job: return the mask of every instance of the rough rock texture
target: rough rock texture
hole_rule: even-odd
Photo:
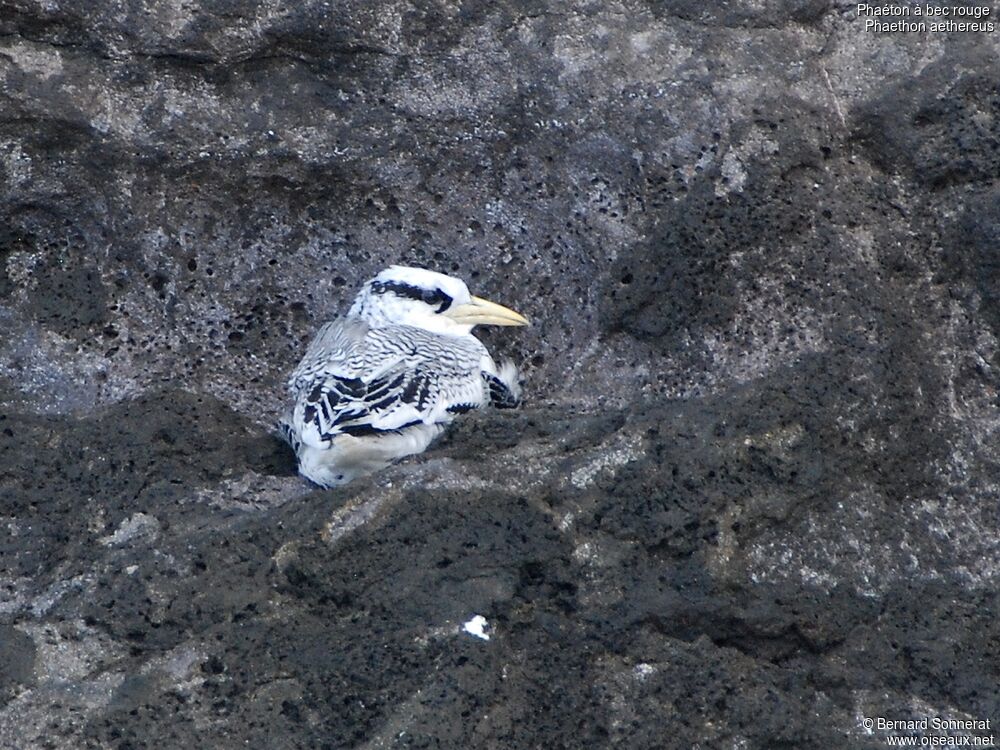
[[[854,5],[818,1],[593,3],[208,0],[0,0],[0,746],[7,748],[885,748],[887,731],[867,729],[866,717],[1000,720],[1000,407],[1000,68],[995,34],[865,34]],[[358,284],[391,261],[424,265],[467,278],[474,291],[529,314],[532,330],[483,332],[490,346],[525,363],[528,400],[521,412],[470,415],[428,453],[335,492],[307,487],[270,425],[284,407],[283,379],[320,323],[345,307]],[[477,614],[489,621],[488,641],[462,629]]]

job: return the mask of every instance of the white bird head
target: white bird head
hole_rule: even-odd
[[[457,335],[467,334],[477,325],[525,326],[530,324],[525,317],[506,307],[472,295],[462,280],[426,269],[394,265],[384,270],[363,286],[348,314],[352,317],[358,317],[375,327],[392,324],[414,326],[437,333]]]

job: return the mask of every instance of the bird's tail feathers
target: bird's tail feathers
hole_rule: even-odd
[[[508,388],[516,399],[520,401],[522,393],[522,385],[519,370],[512,360],[504,359],[498,369],[498,377]]]
[[[520,373],[516,365],[509,358],[502,361],[497,370],[497,379],[506,387],[509,392],[508,400],[512,401],[515,406],[520,403],[522,395],[522,383]]]
[[[297,455],[300,453],[301,441],[297,436],[292,424],[292,417],[289,415],[278,421],[277,426],[280,435],[290,446]]]

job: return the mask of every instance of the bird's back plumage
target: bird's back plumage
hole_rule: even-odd
[[[481,373],[483,358],[489,356],[484,346],[472,337],[462,340],[430,333],[410,326],[370,327],[362,321],[347,320],[328,323],[321,329],[302,362],[291,377],[289,385],[296,397],[293,419],[303,442],[317,448],[325,447],[340,434],[362,436],[388,431],[405,429],[416,424],[433,424],[445,421],[458,411],[483,405],[485,395]]]

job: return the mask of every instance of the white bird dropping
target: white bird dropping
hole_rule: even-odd
[[[490,641],[490,636],[486,631],[489,626],[488,622],[484,616],[476,615],[464,624],[462,630],[471,635],[486,641]]]

